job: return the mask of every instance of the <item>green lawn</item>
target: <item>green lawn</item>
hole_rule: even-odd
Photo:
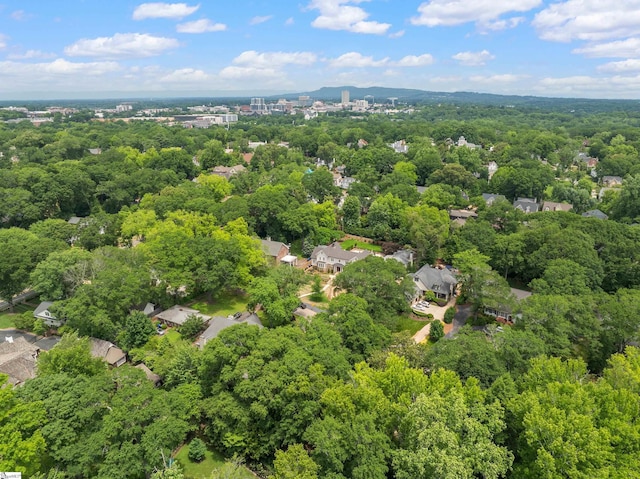
[[[417,321],[410,318],[406,316],[399,316],[397,326],[398,331],[409,331],[413,335],[425,326],[429,321]]]
[[[352,239],[341,242],[341,246],[343,250],[349,250],[353,248],[368,250],[375,252],[382,252],[381,246],[367,243]]]
[[[25,304],[19,304],[14,307],[14,312],[10,314],[9,310],[0,313],[0,329],[12,328],[15,327],[13,320],[13,318],[25,312],[33,312],[36,307],[31,305]]]
[[[205,297],[198,298],[193,304],[188,306],[199,311],[203,314],[209,315],[226,316],[239,312],[243,312],[247,310],[248,296],[241,294],[224,293],[209,303]]]
[[[205,459],[199,463],[191,462],[188,457],[188,445],[184,445],[179,451],[175,457],[181,466],[184,472],[185,479],[210,479],[213,472],[219,470],[226,462],[223,456],[216,451],[207,450]],[[248,469],[243,468],[239,477],[249,479],[255,479],[255,477]]]

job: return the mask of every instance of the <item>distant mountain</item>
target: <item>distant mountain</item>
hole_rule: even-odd
[[[533,96],[504,95],[469,92],[437,92],[414,89],[379,87],[372,87],[362,88],[351,86],[343,86],[341,87],[323,87],[318,90],[274,96],[274,98],[298,99],[299,96],[309,96],[312,100],[333,101],[340,101],[342,90],[349,90],[351,100],[362,99],[366,96],[372,96],[376,103],[385,103],[390,98],[396,98],[398,103],[440,103],[479,104],[501,106],[528,106],[536,108],[555,109],[596,109],[600,110],[623,109],[638,109],[638,100],[613,100],[539,97]]]

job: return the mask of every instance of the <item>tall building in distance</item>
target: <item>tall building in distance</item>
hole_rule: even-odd
[[[266,112],[267,110],[264,98],[251,98],[250,108],[251,112],[257,113],[261,114]]]
[[[349,90],[343,90],[341,93],[341,101],[342,105],[348,105],[350,102],[350,94]]]
[[[299,96],[298,99],[298,105],[301,107],[309,107],[313,104],[312,103],[310,96],[305,95],[303,96]]]

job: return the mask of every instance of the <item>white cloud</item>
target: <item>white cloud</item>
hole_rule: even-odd
[[[398,67],[417,67],[431,65],[434,61],[432,54],[423,54],[418,56],[414,55],[410,55],[406,56],[399,60],[392,63]]]
[[[82,39],[71,45],[65,47],[64,51],[66,55],[74,57],[80,56],[110,58],[135,58],[148,57],[158,55],[167,50],[173,49],[179,47],[179,42],[175,39],[164,37],[158,37],[147,34],[133,33],[118,33],[111,37],[101,37],[93,39]]]
[[[486,33],[489,31],[498,31],[515,28],[517,26],[521,23],[525,21],[525,17],[518,16],[520,17],[511,17],[511,18],[485,22],[479,25],[481,33]]]
[[[195,34],[209,32],[215,32],[224,31],[227,29],[227,25],[220,23],[215,23],[208,19],[201,19],[193,21],[178,24],[176,28],[177,32],[182,33],[191,33]]]
[[[617,1],[587,0],[569,0],[549,5],[535,16],[532,24],[537,30],[541,39],[554,41],[568,42],[576,39],[580,40],[597,41],[613,38],[627,37],[640,34],[640,0],[621,0]]]
[[[58,59],[47,63],[26,63],[10,61],[0,62],[0,68],[1,76],[14,76],[35,75],[42,79],[48,76],[82,75],[99,76],[103,74],[120,70],[120,66],[115,62],[89,62],[85,63],[79,62],[71,62],[64,59]]]
[[[377,67],[382,67],[388,65],[389,58],[384,58],[380,60],[374,60],[372,56],[364,56],[358,52],[349,52],[329,61],[329,65],[334,68],[354,68]]]
[[[317,58],[316,54],[311,52],[259,52],[251,50],[243,52],[234,59],[233,64],[261,68],[268,68],[279,67],[290,64],[297,65],[310,65],[316,62]]]
[[[38,50],[28,50],[23,53],[13,53],[8,55],[8,58],[13,60],[28,59],[32,59],[41,58],[39,59],[55,58],[57,55],[54,53],[49,53]]]
[[[542,0],[433,0],[422,3],[418,8],[419,15],[411,18],[411,23],[415,25],[422,25],[430,27],[458,25],[475,21],[480,27],[484,26],[489,29],[501,29],[517,25],[521,20],[510,19],[500,20],[501,15],[511,12],[526,12],[540,5]]]
[[[308,66],[314,64],[317,60],[316,54],[311,52],[259,52],[251,50],[243,52],[232,60],[233,65],[223,68],[220,72],[220,77],[225,79],[276,78],[283,78],[285,74],[282,69],[288,65],[303,66]]]
[[[501,84],[518,82],[528,77],[526,75],[506,74],[496,74],[498,75],[482,76],[478,75],[472,76],[468,79],[473,83],[488,84],[490,85],[498,83]]]
[[[625,40],[605,43],[590,44],[583,47],[572,50],[572,53],[582,54],[588,57],[595,58],[629,58],[640,57],[640,38],[629,38]]]
[[[283,74],[280,71],[273,68],[245,67],[246,66],[229,66],[224,68],[220,71],[219,76],[224,79],[241,79],[264,78],[274,78],[279,77]]]
[[[405,30],[399,30],[399,31],[388,34],[389,38],[399,38],[405,35]]]
[[[0,33],[0,50],[1,50],[7,47],[7,42],[8,38],[7,36]]]
[[[273,18],[273,15],[267,15],[265,16],[255,16],[249,21],[250,25],[255,25],[263,23],[268,21]]]
[[[155,2],[151,3],[145,3],[140,5],[134,10],[132,19],[137,20],[141,20],[151,18],[160,18],[181,19],[194,13],[200,8],[200,4],[192,6],[182,3],[170,3]]]
[[[285,22],[285,25],[288,26],[292,25],[296,22],[295,21],[293,17],[289,17]]]
[[[598,67],[599,71],[615,73],[619,73],[636,71],[640,71],[640,59],[626,59],[628,60],[607,63]]]
[[[452,56],[453,59],[457,61],[462,65],[467,66],[482,66],[486,64],[486,62],[495,59],[495,56],[486,50],[483,50],[479,52],[460,52]]]
[[[312,0],[308,8],[314,10],[319,10],[320,14],[311,24],[314,28],[334,30],[343,30],[356,33],[371,34],[385,34],[392,24],[366,20],[371,15],[362,8],[350,4],[357,4],[364,0]]]
[[[159,78],[158,81],[162,83],[178,83],[182,84],[187,83],[197,83],[209,81],[212,77],[202,70],[190,68],[184,68],[175,70]]]
[[[24,10],[16,10],[10,14],[10,16],[13,20],[20,21],[26,20],[29,16]]]

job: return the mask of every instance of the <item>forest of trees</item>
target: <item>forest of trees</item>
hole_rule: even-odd
[[[94,122],[85,114],[34,127],[27,122],[0,124],[0,297],[6,300],[30,288],[64,321],[61,343],[38,358],[37,377],[14,389],[0,376],[0,471],[22,471],[25,477],[48,479],[95,478],[113,479],[183,478],[179,465],[168,460],[180,445],[200,442],[232,461],[211,477],[238,477],[243,463],[260,477],[282,479],[628,478],[640,476],[640,159],[640,116],[631,112],[561,112],[530,108],[443,104],[418,106],[414,114],[345,116],[244,117],[230,128],[189,129],[150,122]],[[345,233],[369,237],[388,251],[407,246],[416,254],[412,268],[374,256],[346,266],[333,282],[339,294],[314,318],[294,318],[300,288],[311,280],[305,271],[270,264],[262,251],[259,237],[285,242],[301,257],[309,257],[314,248],[341,239]],[[461,287],[457,302],[472,309],[470,323],[453,336],[418,345],[402,327],[414,288],[409,272],[436,262],[453,265]],[[158,335],[150,319],[132,308],[150,301],[165,308],[200,298],[212,302],[226,294],[246,295],[249,309],[259,309],[264,328],[242,324],[223,330],[201,350],[191,344],[203,324],[189,324],[177,342]],[[112,370],[91,356],[88,336],[111,341],[163,378],[162,387],[156,389],[140,370],[127,365]],[[519,196],[572,204],[572,210],[526,214],[511,205]],[[508,303],[518,315],[513,325],[500,326],[482,312],[487,305]],[[42,334],[46,328],[30,312],[14,316],[14,326]],[[212,167],[244,164],[247,170],[228,179],[210,174]],[[356,181],[345,191],[333,181],[337,165]],[[476,213],[462,225],[449,219],[452,208]],[[621,176],[622,186],[602,189],[603,176]],[[519,303],[511,295],[511,285],[534,294]],[[245,162],[249,141],[267,141]],[[396,153],[388,144],[405,139],[409,153]],[[506,197],[487,206],[481,194],[496,193]],[[581,215],[595,208],[609,216],[608,221]],[[481,148],[456,147],[460,135]],[[594,170],[583,159],[598,158]],[[490,177],[489,162],[499,167]]]

